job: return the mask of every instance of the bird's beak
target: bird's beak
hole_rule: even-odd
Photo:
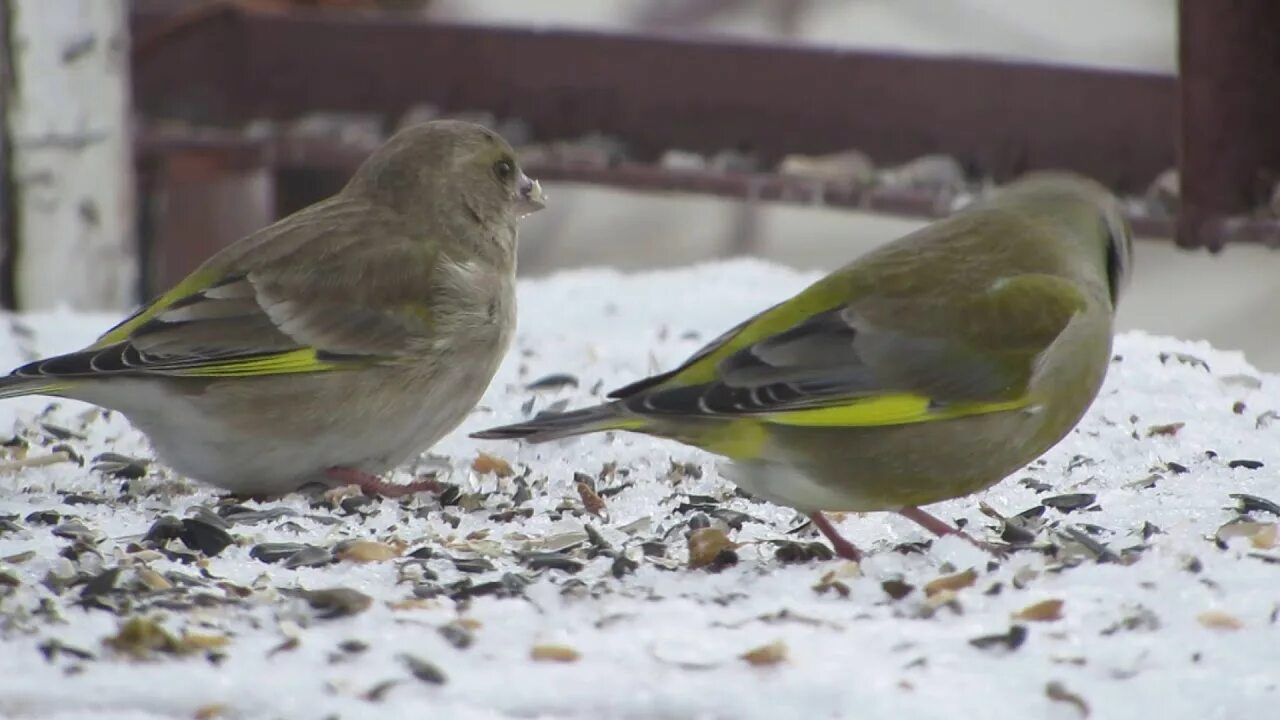
[[[527,215],[545,207],[546,198],[538,181],[530,178],[521,171],[517,184],[517,191],[516,206],[518,214]]]

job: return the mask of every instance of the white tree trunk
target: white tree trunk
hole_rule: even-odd
[[[134,180],[129,113],[130,104],[127,9],[125,0],[9,0],[9,55],[13,62],[11,94],[4,99],[4,118],[11,143],[10,170],[16,192],[11,204],[16,222],[15,298],[20,309],[45,309],[62,305],[80,309],[123,309],[136,302],[138,264],[136,258]]]

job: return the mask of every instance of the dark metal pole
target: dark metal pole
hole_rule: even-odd
[[[1263,204],[1280,178],[1280,3],[1273,0],[1181,0],[1179,7],[1181,125],[1179,147],[1181,195],[1177,239],[1178,245],[1219,251],[1233,226],[1241,222],[1230,217],[1247,215]]]

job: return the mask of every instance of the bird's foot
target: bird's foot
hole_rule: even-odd
[[[334,467],[326,471],[327,477],[337,485],[356,485],[365,495],[397,498],[421,492],[437,492],[441,490],[441,485],[433,479],[425,479],[405,484],[399,484],[389,483],[374,475],[350,468],[340,467]]]
[[[841,536],[829,519],[820,512],[813,512],[809,517],[814,526],[824,535],[831,544],[836,555],[841,558],[855,562],[859,562],[862,557],[862,553],[857,547]]]
[[[914,522],[939,537],[952,536],[958,536],[980,549],[998,556],[1004,556],[1005,548],[978,540],[959,529],[947,523],[917,507],[909,506],[898,511],[900,515]]]

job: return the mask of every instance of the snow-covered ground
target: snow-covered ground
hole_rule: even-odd
[[[146,440],[118,416],[40,398],[0,402],[0,442],[13,433],[31,442],[24,461],[0,453],[0,716],[22,718],[822,718],[1094,717],[1225,718],[1270,716],[1280,699],[1280,550],[1275,516],[1259,498],[1280,501],[1280,376],[1255,372],[1240,356],[1193,343],[1132,333],[1120,336],[1107,386],[1081,426],[1042,460],[981,495],[933,506],[932,511],[994,541],[1000,524],[978,509],[983,502],[1005,517],[1042,508],[1034,547],[997,561],[960,541],[936,541],[896,515],[844,516],[840,529],[871,554],[861,566],[804,556],[814,537],[794,511],[745,499],[717,475],[717,459],[680,445],[620,434],[534,446],[468,440],[465,432],[521,418],[559,401],[584,405],[614,387],[675,363],[737,320],[794,292],[815,277],[748,260],[634,276],[591,270],[522,283],[519,342],[478,410],[416,468],[457,486],[445,501],[427,494],[403,501],[297,497],[240,507],[161,468],[127,463],[149,455]],[[112,319],[61,313],[0,320],[0,365],[91,341]],[[724,529],[738,547],[710,567],[688,568],[689,524]],[[592,485],[605,506],[586,512],[578,484]],[[538,390],[526,386],[561,373],[578,381]],[[476,471],[501,465],[481,452],[511,463],[511,477]],[[58,452],[67,461],[6,470]],[[1236,522],[1244,501],[1252,526]]]

